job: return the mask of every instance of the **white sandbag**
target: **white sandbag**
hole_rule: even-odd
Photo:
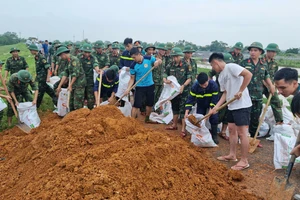
[[[67,113],[67,106],[68,96],[68,92],[66,88],[62,88],[60,93],[59,94],[57,106],[57,114],[62,117],[66,115]]]
[[[291,156],[290,153],[291,151],[294,147],[296,141],[296,137],[295,136],[294,131],[291,125],[284,124],[282,125],[276,125],[274,128],[274,163],[275,169],[280,169],[285,168],[288,166],[289,160]],[[295,164],[300,163],[300,157],[296,159]]]
[[[170,101],[167,101],[159,108],[161,112],[161,114],[158,114],[154,112],[151,113],[149,118],[153,121],[164,124],[169,124],[173,118],[172,106]]]
[[[129,71],[126,71],[126,69],[124,66],[121,70],[121,71],[119,75],[119,81],[117,93],[116,92],[115,96],[120,98],[120,97],[124,96],[123,95],[126,91],[128,87],[129,79],[130,81],[130,76],[131,76]],[[122,99],[122,100],[127,101],[128,101],[128,97],[127,96],[123,98]]]
[[[122,112],[125,117],[127,117],[131,116],[131,114],[132,106],[130,102],[125,101],[125,103],[124,107],[118,107],[118,109]],[[107,101],[105,101],[101,103],[100,106],[109,105],[109,102]]]
[[[110,103],[107,101],[109,100],[105,101],[101,103],[100,102],[100,106],[107,105]]]
[[[259,131],[259,135],[257,136],[258,138],[265,137],[268,133],[270,129],[268,124],[264,121],[260,127]]]
[[[159,98],[158,102],[156,102],[154,109],[157,110],[161,106],[167,101],[171,100],[177,96],[180,92],[180,85],[177,80],[174,76],[168,76],[167,79],[171,81],[171,84],[164,84],[164,86],[161,94]]]
[[[94,84],[96,82],[96,78],[97,78],[99,74],[95,71],[97,70],[93,70],[93,78]]]
[[[186,129],[191,135],[191,142],[195,145],[201,147],[215,147],[217,146],[212,139],[211,133],[209,131],[205,125],[205,123],[203,120],[201,123],[201,128],[198,127],[194,125],[187,119],[185,119],[186,125]],[[200,114],[196,114],[194,115],[198,121],[200,119],[204,116]]]
[[[58,76],[52,76],[54,77],[50,77],[50,82],[47,82],[48,85],[53,89],[54,88],[54,84],[59,81],[60,81],[60,77]]]
[[[4,100],[4,98],[3,100],[0,96],[0,111],[5,110],[3,109],[7,108],[7,106]]]
[[[19,103],[19,104],[17,107],[18,112],[20,121],[22,122],[31,128],[35,128],[39,126],[41,121],[40,120],[39,115],[38,117],[37,109],[36,105],[32,105],[32,102],[27,102],[23,103]]]

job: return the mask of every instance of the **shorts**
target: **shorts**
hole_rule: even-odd
[[[147,98],[146,99],[146,106],[151,107],[154,105],[154,90],[155,88],[154,83],[153,85],[145,87],[136,87],[134,95],[134,102],[133,107],[137,108],[141,108],[142,106],[143,101],[143,97]]]
[[[250,122],[250,117],[251,107],[247,108],[245,108],[234,110],[228,110],[228,112],[227,119],[228,123],[235,123],[237,127],[238,126],[249,126]]]

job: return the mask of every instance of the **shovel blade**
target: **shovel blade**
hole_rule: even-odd
[[[267,200],[275,200],[273,199],[280,200],[291,200],[294,194],[295,188],[296,187],[291,184],[286,183],[286,179],[282,177],[283,178],[278,177],[274,177],[273,181],[271,185],[269,194],[267,198]]]
[[[256,139],[256,140],[253,138],[249,138],[249,151],[247,152],[252,153],[256,150],[256,149],[260,142],[260,140]]]
[[[21,130],[26,133],[28,133],[26,134],[30,133],[31,129],[30,127],[23,123],[18,123],[16,126]]]

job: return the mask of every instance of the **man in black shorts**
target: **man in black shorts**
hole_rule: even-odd
[[[248,157],[249,142],[248,135],[248,126],[250,122],[250,113],[252,104],[247,87],[251,80],[252,74],[246,69],[234,63],[225,64],[223,54],[219,53],[214,53],[210,56],[209,61],[212,67],[219,75],[220,91],[224,93],[221,98],[217,104],[210,112],[212,114],[216,113],[216,110],[225,102],[235,97],[238,99],[232,103],[228,105],[228,116],[227,114],[228,126],[230,135],[229,139],[230,143],[230,151],[229,155],[223,156],[216,158],[221,161],[237,161],[236,154],[236,148],[239,136],[241,140],[241,153],[242,151],[241,160],[237,164],[231,167],[231,169],[236,170],[241,170],[249,168]]]

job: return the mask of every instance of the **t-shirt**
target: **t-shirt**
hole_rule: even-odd
[[[156,60],[156,58],[152,56],[144,56],[142,63],[139,63],[133,62],[130,69],[130,73],[131,75],[135,75],[135,81],[138,81],[142,77],[151,69],[153,65]],[[153,85],[154,83],[152,75],[152,72],[150,72],[142,81],[137,84],[137,87],[145,87]]]
[[[48,54],[48,46],[45,42],[43,45],[42,43],[43,50],[44,48],[44,53],[47,54]]]
[[[237,94],[242,84],[244,79],[240,74],[245,68],[233,63],[228,63],[230,64],[226,64],[224,69],[219,75],[220,90],[222,92],[226,91],[227,93],[226,97],[226,101],[228,101],[235,97],[233,95]],[[241,98],[228,105],[228,109],[230,110],[234,110],[251,107],[252,106],[252,102],[250,97],[249,94],[248,88],[246,88],[243,92]]]

